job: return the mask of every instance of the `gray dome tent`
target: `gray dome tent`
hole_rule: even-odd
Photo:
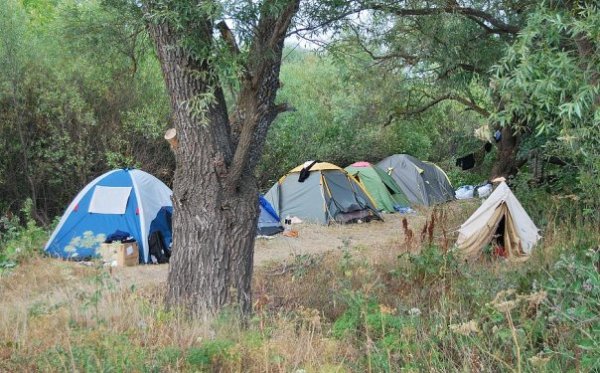
[[[443,170],[433,163],[422,161],[412,156],[405,154],[395,154],[384,159],[376,165],[387,172],[396,182],[400,187],[411,203],[429,206],[434,204],[441,203],[454,199],[454,190],[449,180]]]
[[[297,217],[305,221],[324,224],[328,224],[332,222],[347,223],[360,220],[367,221],[381,218],[371,198],[355,179],[344,170],[337,166],[326,162],[317,162],[312,164],[310,170],[304,169],[304,164],[293,169],[276,183],[268,192],[265,197],[282,219],[289,215]]]

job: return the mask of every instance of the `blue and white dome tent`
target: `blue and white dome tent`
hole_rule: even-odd
[[[150,262],[148,237],[155,232],[160,232],[166,248],[170,246],[172,236],[171,223],[172,205],[171,198],[172,192],[165,184],[155,177],[143,171],[134,169],[116,169],[103,174],[84,187],[67,208],[45,247],[45,251],[50,255],[67,259],[82,260],[98,256],[98,250],[108,235],[118,230],[129,233],[137,241],[140,252],[140,262],[145,263]]]

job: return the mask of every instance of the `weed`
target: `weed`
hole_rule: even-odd
[[[231,356],[230,351],[233,344],[231,341],[225,340],[206,341],[202,346],[190,348],[186,353],[186,360],[189,365],[194,368],[205,369],[210,366],[217,367],[225,361]]]
[[[0,253],[0,270],[5,269],[14,268],[15,266],[41,254],[41,250],[47,237],[46,231],[36,225],[35,221],[29,221],[26,226],[22,229],[12,233],[9,240],[3,243],[3,249]]]

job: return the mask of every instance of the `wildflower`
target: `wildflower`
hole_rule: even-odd
[[[490,306],[503,313],[509,312],[517,306],[517,300],[509,300],[507,299],[516,293],[516,289],[506,289],[508,290],[503,290],[497,293],[497,294],[492,302],[487,305]]]
[[[417,317],[421,315],[421,310],[419,308],[413,307],[415,308],[411,308],[408,312],[410,316],[412,316]]]
[[[529,308],[535,308],[540,305],[543,301],[547,299],[547,292],[542,290],[536,292],[526,295],[528,294],[522,295],[518,295],[517,298],[518,301],[524,301],[529,302]]]
[[[501,301],[505,300],[512,295],[516,293],[516,290],[514,289],[506,289],[508,290],[503,290],[497,293],[494,299],[491,303],[491,305],[493,305]]]
[[[465,323],[459,324],[453,324],[449,325],[449,327],[452,332],[466,336],[470,336],[473,332],[474,334],[479,332],[479,328],[477,323],[474,319],[470,321]]]
[[[502,302],[498,302],[492,305],[500,312],[504,313],[509,312],[516,307],[517,304],[516,301],[506,301]]]
[[[588,249],[585,255],[590,258],[594,258],[598,255],[600,254],[600,244],[599,246],[594,249],[595,248],[592,248]]]

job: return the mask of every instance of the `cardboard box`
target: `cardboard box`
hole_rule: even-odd
[[[115,262],[117,266],[136,266],[139,262],[139,250],[136,242],[124,243],[116,242],[108,244],[106,243],[101,244],[99,252],[104,262],[111,263]]]

